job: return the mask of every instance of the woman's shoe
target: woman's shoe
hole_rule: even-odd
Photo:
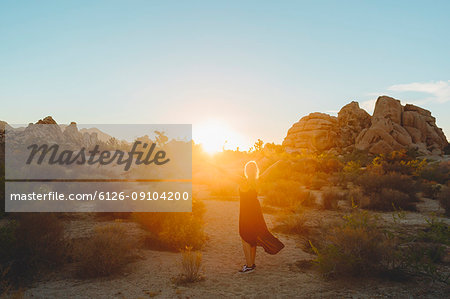
[[[248,265],[244,265],[242,269],[238,271],[241,273],[247,273],[252,272],[255,268],[253,266],[251,267],[246,266]]]

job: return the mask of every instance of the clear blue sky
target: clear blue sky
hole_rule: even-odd
[[[194,130],[210,119],[222,121],[252,142],[258,137],[266,141],[281,142],[290,126],[304,115],[317,111],[333,113],[351,100],[358,100],[366,108],[380,94],[392,95],[406,102],[416,103],[432,111],[446,134],[450,136],[450,1],[174,1],[0,1],[0,118],[10,123],[29,123],[51,114],[60,124],[75,121],[79,123],[192,123]]]

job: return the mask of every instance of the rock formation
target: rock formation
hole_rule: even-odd
[[[423,155],[441,155],[448,142],[442,130],[436,126],[436,119],[431,116],[431,112],[422,108],[408,104],[404,106],[396,99],[382,95],[377,100],[372,118],[367,112],[360,108],[357,102],[352,102],[343,107],[339,112],[337,118],[323,113],[313,113],[302,118],[290,128],[283,144],[288,152],[327,152],[341,153],[350,152],[356,149],[366,151],[373,154],[387,153],[396,150],[415,148]]]
[[[336,146],[337,134],[336,128],[338,123],[337,118],[323,113],[312,113],[301,119],[290,128],[283,144],[288,149],[309,149],[313,151],[320,151],[327,150]]]
[[[339,134],[337,142],[337,146],[344,149],[348,147],[352,147],[355,143],[357,137],[361,131],[371,126],[371,117],[365,110],[360,108],[358,102],[353,101],[343,107],[342,107],[338,114],[338,130]]]
[[[80,133],[75,122],[73,122],[68,126],[59,126],[56,122],[50,115],[45,118],[40,120],[35,124],[31,123],[25,128],[13,128],[8,126],[6,122],[1,122],[0,133],[3,143],[4,139],[5,129],[7,125],[8,142],[11,142],[13,147],[16,142],[17,145],[25,143],[30,144],[35,141],[41,144],[44,142],[50,144],[56,143],[63,147],[69,147],[73,146],[91,148],[100,142],[97,137],[97,133]]]

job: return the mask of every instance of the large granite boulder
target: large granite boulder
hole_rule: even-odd
[[[356,149],[362,150],[366,150],[373,154],[388,153],[393,151],[407,148],[412,145],[412,139],[406,129],[401,126],[402,120],[403,107],[400,102],[400,101],[390,97],[384,96],[378,98],[372,118],[372,125],[360,133],[356,139],[355,145]]]
[[[442,129],[438,128],[436,124],[436,119],[432,116],[430,111],[410,104],[405,104],[402,120],[403,127],[407,130],[411,137],[415,147],[422,151],[428,151],[435,154],[439,154],[448,143]]]
[[[365,110],[360,108],[358,102],[353,101],[343,107],[342,107],[338,114],[338,126],[339,136],[337,144],[340,148],[345,149],[349,147],[349,150],[351,150],[355,143],[356,138],[361,132],[363,130],[371,126],[371,117]]]
[[[323,113],[312,113],[302,118],[289,129],[287,136],[283,142],[283,144],[288,152],[318,152],[331,149],[336,146],[337,136],[337,118]]]

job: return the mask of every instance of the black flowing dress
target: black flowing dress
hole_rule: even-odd
[[[247,191],[242,191],[240,188],[240,203],[239,226],[239,233],[242,239],[252,246],[262,246],[266,252],[270,254],[275,254],[284,248],[284,244],[270,233],[265,222],[257,195],[257,191],[254,189],[250,189]]]

